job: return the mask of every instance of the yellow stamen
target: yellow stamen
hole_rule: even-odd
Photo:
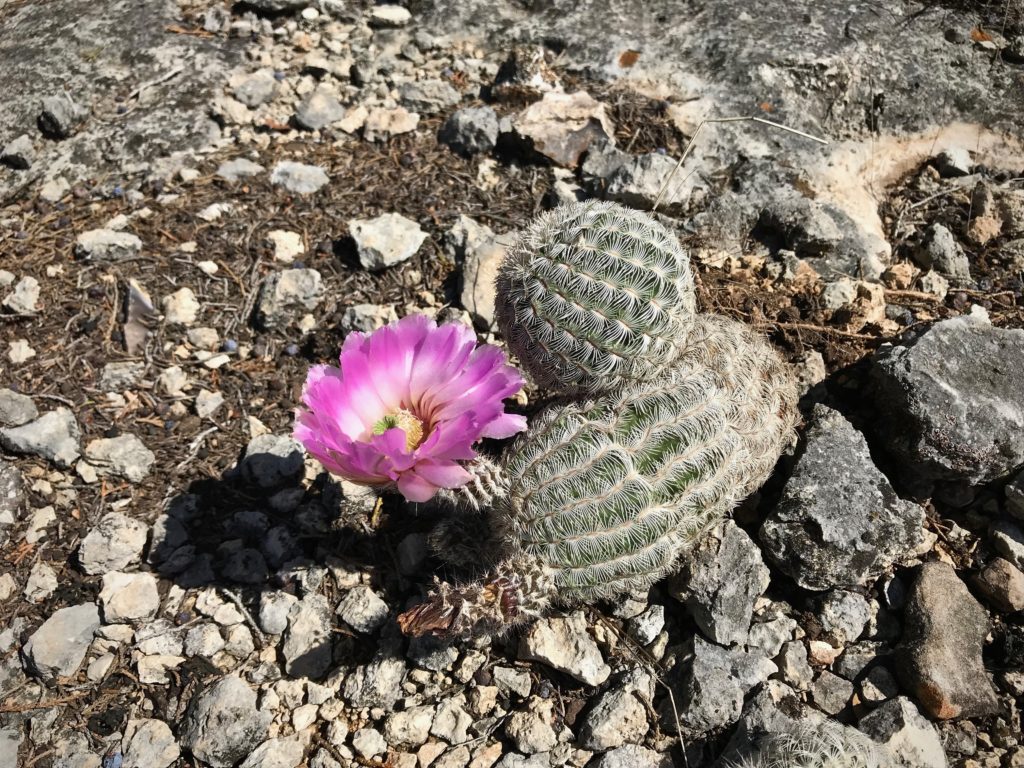
[[[402,429],[406,437],[406,449],[411,452],[421,444],[425,436],[423,422],[411,412],[405,409],[400,409],[394,413],[386,415],[373,426],[373,435],[379,435],[395,427]]]

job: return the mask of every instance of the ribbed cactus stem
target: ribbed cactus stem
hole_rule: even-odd
[[[504,495],[506,491],[506,483],[500,465],[485,455],[479,455],[462,465],[473,476],[469,483],[455,489],[440,489],[435,498],[453,507],[480,511],[490,506],[495,499]]]
[[[398,616],[398,622],[403,634],[414,637],[429,635],[452,637],[463,637],[498,634],[541,616],[548,606],[553,596],[553,583],[549,576],[535,561],[528,559],[513,559],[503,563],[481,581],[460,587],[440,582],[424,602]]]
[[[676,238],[652,216],[609,202],[594,200],[563,205],[537,218],[521,233],[502,264],[497,282],[496,316],[508,346],[539,385],[559,391],[596,392],[658,375],[682,353],[695,311],[694,287],[688,257]]]
[[[892,768],[896,764],[888,749],[855,729],[833,721],[825,721],[818,723],[801,723],[791,731],[769,734],[760,740],[756,752],[735,762],[726,763],[726,768]]]
[[[591,602],[643,589],[674,570],[679,557],[743,498],[766,480],[781,452],[793,439],[797,397],[792,375],[769,344],[740,323],[718,316],[697,316],[687,344],[673,366],[652,380],[632,382],[583,401],[553,405],[534,418],[528,431],[507,450],[502,465],[502,495],[495,498],[489,512],[490,525],[511,563],[481,584],[457,588],[442,585],[426,606],[408,613],[404,626],[420,632],[465,632],[467,628],[506,627],[536,613],[553,598],[562,605]]]

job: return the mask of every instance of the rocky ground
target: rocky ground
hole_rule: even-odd
[[[1024,152],[1019,117],[1024,98],[1024,19],[1019,4],[766,2],[411,3],[408,7],[329,0],[255,0],[241,5],[10,0],[0,6],[0,51],[6,94],[0,153],[0,767],[165,768],[172,766],[459,768],[714,766],[742,753],[753,739],[798,721],[839,720],[890,746],[899,766],[1024,766],[1024,297]],[[767,333],[799,370],[805,390],[800,444],[765,488],[703,542],[677,576],[630,600],[558,614],[506,639],[464,644],[404,640],[393,619],[439,577],[458,578],[426,545],[440,511],[370,494],[324,475],[288,435],[307,366],[333,358],[344,336],[414,312],[469,322],[494,342],[492,275],[514,231],[557,202],[595,196],[657,211],[692,253],[702,307],[741,318]],[[705,125],[703,118],[749,115],[784,124],[828,143],[749,121]],[[529,387],[518,407],[531,414],[545,394]],[[699,129],[682,169],[672,170]]]

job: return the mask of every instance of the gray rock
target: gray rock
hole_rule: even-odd
[[[256,71],[239,80],[232,88],[232,93],[235,99],[250,108],[255,108],[272,100],[277,92],[278,84],[271,69],[265,68]]]
[[[121,362],[113,362],[105,364],[101,372],[99,383],[99,388],[104,392],[121,392],[137,383],[145,369],[145,363],[137,361],[125,361]]]
[[[627,206],[643,210],[651,210],[664,189],[664,193],[659,204],[659,210],[677,210],[685,206],[688,201],[691,187],[683,182],[684,176],[672,175],[678,160],[659,153],[648,153],[627,160],[613,170],[608,178],[605,191],[608,198],[619,202]]]
[[[386,710],[391,709],[397,700],[402,696],[401,685],[406,673],[405,662],[399,657],[379,656],[368,664],[357,667],[346,677],[342,689],[342,696],[353,708],[380,707]]]
[[[758,648],[764,651],[767,657],[773,658],[779,654],[784,643],[793,638],[794,632],[798,623],[784,614],[770,619],[756,622],[751,625],[746,641],[747,647]]]
[[[40,602],[50,596],[58,587],[57,574],[50,566],[40,560],[32,566],[23,593],[27,601],[34,603]]]
[[[902,696],[885,703],[862,719],[858,724],[859,729],[876,741],[887,746],[901,768],[946,768],[948,762],[939,734],[935,728],[918,710],[910,699]]]
[[[193,696],[189,703],[179,734],[182,745],[198,758],[214,768],[230,768],[235,765],[265,739],[273,715],[269,712],[257,709],[255,692],[237,676],[232,675],[221,679]]]
[[[3,388],[0,392],[0,427],[18,427],[38,417],[38,411],[31,397]]]
[[[871,610],[868,600],[860,593],[844,590],[831,590],[823,599],[818,614],[822,628],[837,645],[842,646],[859,638],[871,617]]]
[[[102,438],[91,441],[85,448],[85,457],[89,464],[93,466],[99,475],[112,475],[124,478],[133,483],[139,483],[148,476],[150,468],[156,459],[155,454],[145,446],[139,438],[132,434],[124,434],[114,438]]]
[[[80,455],[79,443],[80,437],[80,430],[74,415],[70,410],[64,407],[59,407],[26,424],[19,426],[0,429],[0,445],[12,452],[37,455],[62,467],[69,467]]]
[[[21,473],[14,464],[0,460],[0,528],[12,525],[17,521],[19,511],[24,500],[24,483]],[[3,536],[0,532],[0,542]]]
[[[89,110],[74,101],[69,94],[63,91],[60,95],[43,98],[41,111],[38,120],[39,128],[46,136],[56,139],[65,139],[71,136],[88,115]]]
[[[934,159],[934,164],[941,177],[946,178],[960,177],[970,175],[973,164],[969,151],[962,147],[955,147],[940,152]]]
[[[411,13],[407,8],[397,5],[380,5],[372,8],[368,21],[370,26],[376,28],[397,28],[406,26],[412,19]]]
[[[990,603],[999,610],[1012,613],[1018,611],[1024,610],[1024,572],[1005,559],[997,557],[987,564],[975,581],[976,585]]]
[[[331,181],[322,167],[287,161],[280,161],[273,167],[270,180],[272,184],[282,186],[289,191],[299,194],[313,194]]]
[[[302,315],[315,309],[322,301],[324,289],[320,273],[316,269],[305,268],[303,269],[288,269],[276,272],[267,277],[260,292],[257,309],[257,318],[260,325],[267,330],[283,328],[299,320]]]
[[[416,222],[395,213],[387,213],[368,220],[353,219],[348,222],[349,229],[357,247],[360,263],[365,270],[378,271],[405,261],[412,257],[419,249],[428,236]]]
[[[76,673],[82,662],[95,633],[100,625],[99,611],[95,603],[87,603],[56,610],[29,638],[22,650],[22,656],[27,672],[45,680],[53,680],[58,677],[67,677]]]
[[[224,649],[226,643],[217,625],[212,623],[204,623],[191,628],[185,636],[183,647],[184,655],[191,658],[196,656],[211,659],[219,652]]]
[[[351,589],[342,600],[337,609],[337,615],[347,624],[358,632],[368,634],[380,627],[387,619],[389,612],[388,604],[374,593],[368,586],[358,586]]]
[[[662,754],[642,746],[630,744],[616,748],[600,756],[593,762],[588,764],[588,768],[673,768],[674,762],[669,754]]]
[[[866,441],[839,413],[817,404],[806,438],[806,446],[784,488],[778,505],[762,526],[760,537],[770,558],[803,588],[815,590],[866,583],[921,543],[924,509],[898,497],[886,478],[873,464]]]
[[[642,613],[627,622],[627,629],[630,635],[639,643],[645,646],[655,641],[665,626],[665,606],[656,604],[649,607]]]
[[[244,179],[256,176],[265,172],[265,167],[257,163],[245,158],[235,158],[235,159],[221,163],[218,167],[215,173],[216,176],[230,182],[234,182]]]
[[[392,305],[359,304],[346,308],[340,323],[343,330],[369,333],[387,324],[398,320],[397,313]]]
[[[86,260],[113,262],[123,261],[137,256],[142,248],[142,241],[135,235],[129,232],[103,229],[85,231],[76,238],[75,255],[79,258]]]
[[[1024,568],[1024,530],[1018,525],[1008,520],[997,520],[991,526],[990,533],[993,548],[1002,556],[1019,568]]]
[[[409,109],[420,114],[434,114],[442,112],[462,101],[460,93],[446,81],[437,79],[428,79],[402,84],[399,88],[399,94],[401,102]]]
[[[122,768],[169,768],[179,757],[180,751],[173,734],[165,722],[155,719],[131,719],[126,725],[121,744],[123,759]]]
[[[847,679],[852,681],[862,675],[864,671],[879,659],[887,656],[890,649],[886,644],[874,641],[862,641],[848,646],[842,654],[833,664],[833,670]]]
[[[381,733],[375,729],[371,728],[363,728],[358,730],[353,734],[352,739],[353,746],[357,752],[365,759],[370,759],[386,751],[387,745]]]
[[[950,566],[938,561],[923,565],[906,604],[903,638],[896,668],[905,689],[912,693],[924,710],[934,718],[980,717],[998,711],[998,702],[982,661],[982,650],[988,630],[988,616]]]
[[[18,766],[18,754],[22,741],[22,732],[20,727],[5,727],[0,730],[0,765],[11,766]]]
[[[763,240],[777,239],[800,259],[806,259],[820,275],[832,279],[856,275],[869,279],[878,278],[884,269],[884,247],[868,238],[847,213],[834,205],[800,196],[775,195],[768,205],[762,209],[754,234]]]
[[[323,677],[330,668],[333,652],[331,610],[330,605],[324,596],[317,594],[311,594],[299,601],[289,610],[288,625],[281,648],[281,654],[284,659],[286,672],[293,677],[305,677],[317,679]]]
[[[35,157],[35,149],[31,137],[26,134],[22,134],[6,144],[0,152],[0,163],[16,170],[27,170],[32,167]]]
[[[308,94],[299,105],[295,113],[295,121],[299,126],[308,130],[321,130],[343,119],[346,111],[344,107],[332,91],[324,87],[320,86]]]
[[[558,738],[550,722],[551,717],[552,703],[535,697],[527,710],[517,710],[506,720],[504,730],[505,735],[519,752],[530,755],[549,752],[558,744]]]
[[[845,708],[852,698],[854,687],[852,683],[826,670],[822,670],[811,689],[811,699],[817,708],[830,715],[837,715]]]
[[[747,639],[754,603],[768,587],[770,575],[762,560],[760,550],[745,532],[730,520],[717,527],[702,540],[686,560],[680,573],[670,584],[670,594],[685,603],[688,612],[709,639],[724,645],[744,643]]]
[[[495,666],[492,671],[493,678],[496,685],[500,690],[509,694],[513,693],[522,698],[529,696],[532,686],[530,675],[527,671],[503,666]]]
[[[82,541],[78,553],[79,564],[86,574],[95,575],[123,569],[127,566],[140,560],[148,535],[148,527],[143,523],[116,512],[112,512],[105,515]]]
[[[244,481],[263,489],[272,489],[293,480],[302,473],[304,464],[304,453],[301,445],[289,436],[268,434],[254,437],[248,444],[245,454],[237,469]]]
[[[241,765],[240,768],[297,768],[303,761],[305,750],[305,741],[299,734],[288,737],[275,738],[264,742],[251,753]]]
[[[736,722],[742,711],[745,694],[777,671],[777,667],[758,650],[727,649],[705,641],[699,635],[692,638],[693,655],[684,671],[680,697],[678,690],[676,698],[680,716],[685,727],[695,735],[704,734],[724,728]]]
[[[384,726],[384,735],[387,743],[398,748],[412,748],[420,746],[427,741],[434,718],[435,712],[435,706],[417,706],[401,712],[393,712],[388,716]]]
[[[982,317],[971,315],[938,322],[914,341],[880,350],[875,356],[871,373],[871,394],[880,414],[875,423],[888,448],[902,463],[902,468],[912,477],[980,484],[1005,476],[1024,462],[1024,335],[1024,330],[994,328]]]
[[[497,142],[499,131],[498,116],[490,106],[480,107],[467,107],[457,110],[443,123],[438,135],[439,141],[465,157],[488,152],[493,149]]]
[[[154,617],[159,609],[160,601],[156,579],[150,573],[127,573],[112,571],[104,574],[99,598],[103,619],[106,624],[131,622],[131,620],[150,619]]]
[[[431,734],[451,744],[464,743],[470,739],[469,729],[475,721],[465,710],[465,698],[461,695],[445,699],[438,705],[430,730]]]
[[[3,299],[3,306],[17,314],[32,314],[36,312],[40,293],[40,284],[34,277],[25,276],[16,284],[12,293]]]
[[[918,285],[923,292],[929,293],[941,299],[945,298],[950,288],[949,281],[939,273],[934,271],[929,271],[922,275],[918,280]]]
[[[627,680],[603,693],[585,716],[579,729],[578,745],[588,750],[603,751],[621,746],[626,743],[640,743],[649,729],[647,708],[640,697],[646,697],[649,704],[652,698],[650,689],[654,684],[649,678],[643,682],[651,684],[638,686],[634,680]]]
[[[950,278],[955,282],[965,283],[971,281],[970,263],[958,240],[943,224],[932,224],[926,230],[920,246],[914,253],[916,263],[925,270],[934,270]]]
[[[783,679],[797,690],[807,690],[810,686],[813,679],[813,672],[808,662],[808,657],[806,648],[801,640],[786,642],[778,661]]]
[[[490,228],[462,215],[457,222],[445,235],[445,248],[455,261],[462,264],[462,274],[460,300],[462,305],[470,314],[476,324],[483,329],[494,329],[495,311],[496,281],[498,270],[506,252],[506,247],[498,243],[496,235]]]
[[[565,618],[547,618],[536,622],[522,635],[519,646],[519,659],[541,662],[578,680],[586,685],[594,686],[599,685],[607,679],[611,670],[605,662],[598,646],[587,630],[587,622],[583,612],[576,612]]]

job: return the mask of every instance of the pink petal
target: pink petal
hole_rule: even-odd
[[[471,473],[461,466],[453,462],[436,462],[427,461],[418,463],[415,469],[415,473],[434,485],[444,488],[457,488],[471,481],[473,477]]]
[[[430,500],[436,493],[439,488],[411,471],[403,474],[397,481],[398,490],[407,500],[415,502],[425,502]]]
[[[495,439],[504,439],[525,430],[527,426],[526,416],[505,413],[497,418],[489,422],[484,428],[482,432],[483,437]]]

